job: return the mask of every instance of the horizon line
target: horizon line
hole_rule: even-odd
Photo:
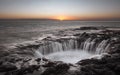
[[[50,20],[61,21],[58,19],[54,19],[42,18],[0,18],[0,20]],[[110,19],[102,20],[86,20],[74,19],[73,20],[71,19],[68,20],[61,20],[64,21],[96,21],[94,22],[100,21],[104,21],[109,22],[107,21],[111,22],[109,21],[114,22],[120,22],[119,18],[118,20],[108,20]]]

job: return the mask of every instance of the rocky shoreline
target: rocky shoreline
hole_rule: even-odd
[[[95,28],[89,28],[91,27],[86,28],[86,27],[84,28],[80,28],[69,30],[63,31],[59,31],[59,33],[56,33],[56,36],[50,35],[39,40],[33,41],[28,43],[20,44],[10,48],[10,49],[5,48],[5,50],[3,51],[1,51],[0,64],[0,75],[119,75],[120,73],[120,31],[118,30],[113,30],[101,29],[103,30],[93,27]],[[45,40],[56,41],[61,41],[61,39],[63,40],[76,39],[80,41],[81,42],[88,38],[95,38],[99,39],[97,40],[98,42],[102,40],[109,39],[109,40],[107,43],[111,44],[106,52],[106,53],[101,54],[90,59],[81,60],[75,64],[65,63],[61,61],[52,61],[46,58],[38,58],[34,57],[34,50],[39,48],[39,46],[43,44]],[[87,29],[95,30],[94,32],[90,33],[88,32],[84,32],[84,30],[89,30]],[[99,31],[100,32],[95,32],[95,31]],[[81,32],[82,30],[83,32],[83,33]],[[72,34],[67,34],[70,33]]]

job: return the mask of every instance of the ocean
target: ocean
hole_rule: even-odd
[[[1,66],[0,71],[0,75],[7,74],[5,75],[18,74],[23,74],[28,73],[25,75],[44,75],[61,73],[61,72],[67,74],[78,74],[87,73],[85,70],[85,73],[82,67],[85,69],[89,67],[93,69],[91,70],[97,69],[93,67],[95,66],[99,66],[97,67],[100,68],[98,75],[102,71],[106,72],[102,74],[106,74],[109,73],[109,68],[110,69],[108,65],[110,64],[112,65],[116,65],[115,69],[119,66],[120,62],[118,61],[120,56],[119,50],[120,48],[120,22],[97,22],[77,21],[70,21],[40,20],[0,20],[0,62]],[[110,70],[110,72],[112,71],[112,74],[116,73],[114,69]],[[57,67],[60,71],[56,70]],[[90,71],[93,73],[95,72]],[[105,70],[102,69],[105,68]],[[112,61],[115,60],[114,62]],[[97,71],[96,74],[97,75]]]
[[[115,28],[120,27],[120,22],[114,22],[110,21],[112,22],[102,21],[104,22],[100,21],[101,22],[95,21],[96,22],[91,21],[87,22],[89,21],[65,21],[49,20],[0,20],[0,46],[9,44],[14,43],[19,43],[24,41],[28,41],[31,40],[36,37],[41,37],[39,36],[43,35],[47,33],[50,33],[60,30],[74,28],[78,28],[84,26],[91,26],[102,27],[106,27]]]

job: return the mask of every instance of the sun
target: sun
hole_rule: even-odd
[[[52,18],[60,21],[69,20],[74,20],[75,18],[70,16],[60,15],[59,16],[55,16]]]
[[[58,18],[57,19],[61,21],[65,20],[66,19],[65,16],[58,16]]]
[[[59,20],[63,21],[65,18],[64,17],[60,17]]]

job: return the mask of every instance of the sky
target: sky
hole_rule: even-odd
[[[48,19],[52,19],[69,20],[77,20],[75,19],[84,20],[120,20],[120,0],[0,0],[0,18],[3,19],[22,19],[26,18],[28,19],[30,18],[35,19],[33,18],[37,19],[41,18],[41,19],[45,18]]]

